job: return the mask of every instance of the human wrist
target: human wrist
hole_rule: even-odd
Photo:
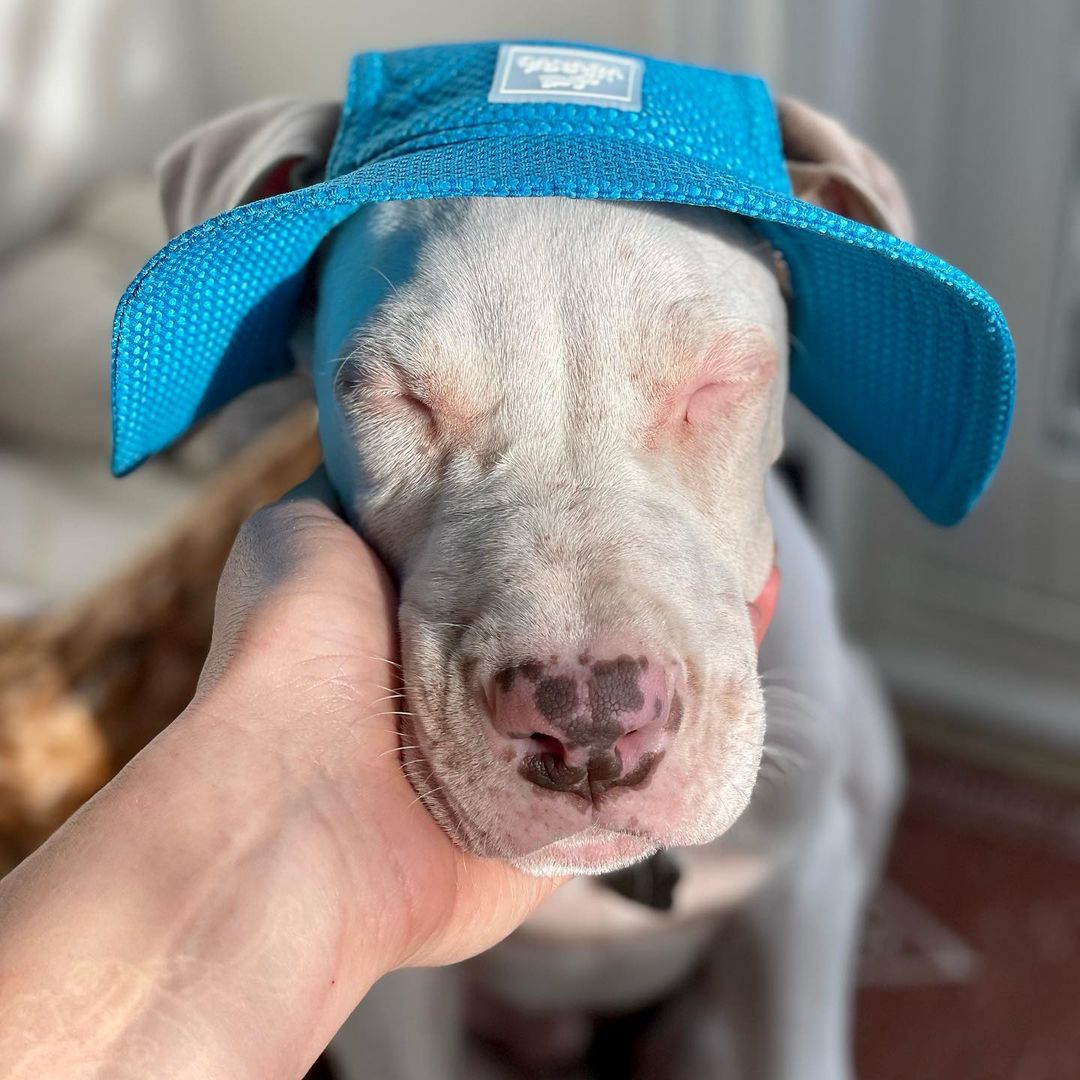
[[[388,880],[379,808],[383,786],[402,782],[396,755],[399,739],[394,725],[349,740],[346,721],[334,722],[320,714],[319,703],[283,705],[271,692],[266,701],[256,695],[242,708],[233,708],[229,697],[216,693],[199,701],[175,722],[168,735],[190,742],[193,752],[187,760],[194,773],[192,791],[181,812],[190,814],[187,824],[195,851],[217,847],[216,863],[196,866],[196,872],[217,870],[223,882],[244,882],[244,889],[273,903],[303,894],[309,917],[318,912],[324,930],[344,944],[324,965],[334,982],[364,989],[398,964],[408,948],[409,927],[393,897],[394,883]],[[146,765],[173,773],[170,741],[163,741],[160,756]],[[265,877],[251,872],[250,861],[265,862]],[[395,920],[383,918],[386,906],[397,907]]]
[[[98,1060],[105,1076],[136,1055],[151,1053],[156,1074],[203,1075],[297,1076],[323,1046],[367,989],[390,965],[394,944],[366,905],[364,836],[328,836],[290,783],[266,779],[276,769],[271,752],[258,754],[217,711],[217,700],[190,709],[6,884],[0,955],[4,1008],[20,1012],[21,1026],[0,1035],[0,1072],[14,1077],[32,1057],[38,1075],[62,1075],[71,1063]],[[198,1031],[197,1046],[186,1037]]]

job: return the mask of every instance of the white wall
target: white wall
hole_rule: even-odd
[[[490,0],[448,3],[435,0],[390,0],[389,4],[349,0],[309,0],[303,3],[274,3],[269,0],[194,0],[192,7],[200,20],[212,97],[219,108],[266,96],[297,95],[335,97],[343,94],[348,60],[354,53],[370,49],[401,47],[440,42],[530,37],[588,41],[647,52],[653,40],[649,0],[547,0],[535,4]]]

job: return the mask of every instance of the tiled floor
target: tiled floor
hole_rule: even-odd
[[[859,1080],[1073,1080],[1080,1075],[1080,797],[925,754],[913,755],[908,799],[897,833],[888,873],[889,883],[870,920],[857,1020],[857,1055]]]

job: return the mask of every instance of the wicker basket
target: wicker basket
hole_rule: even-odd
[[[121,574],[67,608],[23,621],[0,621],[0,874],[32,850],[188,704],[208,647],[217,580],[239,526],[255,509],[275,499],[310,473],[320,459],[313,408],[305,404],[290,412],[234,457],[197,492],[189,508]]]

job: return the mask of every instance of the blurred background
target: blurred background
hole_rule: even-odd
[[[588,42],[758,73],[838,117],[894,163],[916,208],[921,243],[969,272],[1001,302],[1017,342],[1020,382],[1014,428],[1002,468],[981,504],[964,524],[946,532],[923,523],[892,487],[798,407],[790,406],[788,463],[831,558],[847,624],[884,670],[910,743],[912,785],[886,888],[869,924],[858,1029],[861,1075],[872,1080],[915,1076],[1055,1080],[1077,1074],[1080,948],[1080,520],[1080,4],[1071,0],[758,0],[458,0],[399,0],[387,5],[315,0],[0,0],[0,834],[10,866],[183,705],[204,644],[213,581],[237,520],[304,472],[311,458],[310,417],[295,412],[296,388],[268,388],[258,414],[229,412],[181,448],[119,484],[108,476],[108,363],[112,310],[129,279],[164,240],[150,168],[159,152],[187,128],[230,107],[267,96],[341,97],[349,55],[358,50],[467,39],[550,38]]]

